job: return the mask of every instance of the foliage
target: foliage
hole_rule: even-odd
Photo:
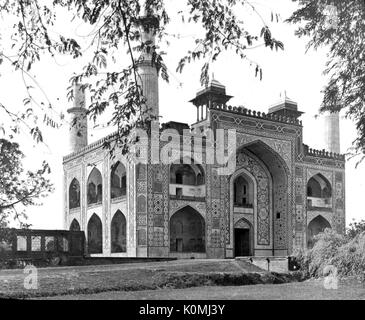
[[[349,239],[353,239],[358,235],[365,231],[365,221],[363,218],[361,221],[357,222],[358,221],[353,221],[353,222],[349,224],[349,226],[346,231],[346,234]]]
[[[7,62],[24,75],[29,76],[34,64],[39,61],[46,55],[55,56],[59,54],[69,55],[78,60],[88,52],[93,52],[92,56],[86,63],[81,72],[71,77],[68,98],[73,100],[73,84],[81,83],[84,89],[88,89],[91,96],[91,103],[88,107],[89,118],[95,119],[109,108],[114,112],[106,125],[118,127],[117,142],[124,141],[134,126],[145,126],[152,118],[144,114],[151,106],[140,108],[146,103],[139,80],[138,67],[140,53],[144,51],[154,52],[152,60],[164,80],[168,81],[168,71],[163,59],[164,52],[149,40],[142,42],[141,37],[141,25],[139,17],[154,15],[157,19],[156,35],[160,43],[169,43],[169,36],[166,31],[166,27],[170,22],[170,14],[188,24],[193,24],[203,28],[203,35],[195,41],[196,48],[188,51],[180,60],[177,69],[180,73],[187,63],[197,60],[202,60],[201,84],[207,83],[210,63],[218,58],[222,52],[231,50],[247,61],[246,50],[262,45],[272,50],[283,49],[283,44],[273,37],[268,26],[253,4],[246,0],[186,0],[187,12],[167,12],[166,6],[163,0],[148,0],[142,7],[139,0],[117,0],[95,1],[73,0],[54,0],[50,3],[42,0],[0,0],[0,11],[4,17],[14,20],[10,46],[0,43],[0,64]],[[1,107],[14,123],[13,130],[18,131],[19,122],[25,123],[35,139],[42,142],[41,132],[36,124],[29,125],[28,119],[43,119],[46,124],[58,127],[64,116],[52,103],[45,93],[45,101],[40,103],[34,98],[32,86],[25,82],[28,94],[24,101],[24,111],[13,113],[10,108],[0,103]],[[80,21],[85,25],[94,29],[85,39],[84,44],[66,34],[54,35],[53,26],[57,20],[57,16],[61,10],[68,12],[72,19]],[[254,14],[262,26],[260,34],[252,34],[235,13],[239,9]],[[125,49],[130,61],[128,66],[109,71],[107,66],[116,62],[121,49]],[[259,65],[250,61],[254,66],[256,76],[262,77],[262,70]],[[278,14],[271,13],[271,21],[278,20]]]
[[[337,234],[333,229],[326,229],[323,233],[318,234],[315,238],[315,243],[312,249],[306,250],[299,250],[294,253],[297,262],[300,264],[301,270],[309,276],[316,277],[324,275],[326,268],[331,265],[336,267],[338,276],[362,276],[365,270],[365,232],[359,233],[353,238],[349,238],[345,236]]]
[[[299,3],[299,9],[294,12],[288,21],[299,25],[296,32],[298,37],[309,37],[307,48],[327,47],[328,51],[326,67],[324,73],[328,76],[329,80],[323,91],[323,99],[320,111],[336,111],[345,110],[346,116],[354,120],[358,133],[353,152],[365,154],[365,115],[364,108],[365,76],[363,71],[365,67],[364,53],[365,49],[365,2],[361,0],[350,0],[346,1],[336,0],[292,0]]]
[[[27,206],[39,204],[39,198],[44,197],[54,189],[46,176],[51,172],[47,162],[43,162],[41,168],[35,171],[25,171],[22,164],[23,154],[20,150],[18,144],[4,139],[0,139],[0,229],[6,227],[11,217],[19,222],[21,227],[26,227],[25,221],[26,217],[24,210]],[[4,235],[0,234],[0,238]]]

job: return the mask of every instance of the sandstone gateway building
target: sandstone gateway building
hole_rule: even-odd
[[[192,125],[176,122],[163,123],[160,129],[169,128],[176,129],[181,135],[183,129],[196,129],[203,132],[207,129],[236,129],[236,160],[235,173],[228,175],[218,175],[216,164],[206,164],[202,148],[202,164],[194,161],[189,164],[135,164],[117,151],[115,158],[111,159],[108,151],[102,147],[107,137],[91,144],[87,144],[87,124],[82,91],[76,91],[73,108],[67,110],[78,124],[70,129],[72,153],[64,157],[64,219],[65,229],[85,231],[86,249],[91,256],[210,258],[228,258],[238,256],[288,256],[295,248],[311,246],[313,236],[328,226],[342,233],[345,227],[345,157],[339,154],[339,118],[337,113],[326,117],[327,149],[320,151],[311,149],[302,142],[303,130],[297,104],[286,97],[269,108],[267,114],[227,105],[231,97],[227,95],[225,87],[214,79],[208,86],[199,91],[191,101],[197,111],[197,121]],[[144,52],[138,66],[144,94],[155,115],[159,115],[158,88],[158,72],[152,64],[150,53]],[[141,18],[144,39],[154,40],[154,18]]]

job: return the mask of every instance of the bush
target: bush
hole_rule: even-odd
[[[353,239],[358,235],[364,232],[365,230],[365,220],[360,220],[362,221],[356,222],[354,219],[353,222],[349,224],[349,226],[346,231],[346,236],[350,239],[348,240]]]
[[[324,270],[331,265],[336,267],[338,276],[362,276],[365,270],[365,232],[360,233],[353,238],[352,239],[347,236],[340,235],[331,229],[327,229],[322,233],[318,234],[315,238],[315,242],[313,248],[308,250],[298,250],[294,253],[294,257],[299,265],[302,272],[311,277],[319,277],[324,275]]]

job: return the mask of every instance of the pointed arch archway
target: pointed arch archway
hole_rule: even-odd
[[[79,182],[75,177],[71,182],[69,186],[69,209],[79,208],[80,206],[80,184]]]
[[[291,236],[288,231],[291,223],[290,217],[291,207],[291,202],[288,196],[292,194],[292,185],[289,179],[291,175],[288,158],[290,162],[290,154],[283,158],[276,150],[284,147],[280,145],[280,148],[275,145],[275,150],[270,142],[268,145],[265,140],[255,140],[239,145],[235,154],[236,160],[236,171],[233,175],[239,170],[243,168],[250,172],[254,177],[254,183],[256,183],[256,194],[254,194],[254,217],[253,224],[255,233],[254,242],[254,250],[258,249],[268,255],[287,255],[290,247],[290,242]],[[234,245],[234,229],[233,218],[231,215],[231,228],[229,245],[227,244],[228,253],[234,255],[233,249]],[[231,194],[234,192],[231,178]],[[233,198],[231,195],[231,209],[232,207]],[[257,205],[255,210],[255,200]],[[233,210],[230,211],[232,216]]]
[[[316,217],[312,219],[308,225],[307,230],[307,244],[308,248],[312,248],[314,244],[314,237],[325,230],[327,228],[331,228],[331,225],[328,220],[321,215],[317,215]]]
[[[111,189],[111,199],[121,197],[126,195],[126,191],[127,187],[126,178],[127,178],[125,165],[119,161],[117,161],[111,168],[111,175],[110,179]]]
[[[170,235],[170,252],[178,252],[201,253],[205,253],[205,223],[204,219],[199,212],[190,206],[186,206],[176,211],[171,217],[169,227]]]
[[[119,253],[126,252],[127,250],[127,236],[126,231],[127,233],[126,224],[126,219],[123,213],[119,210],[118,209],[115,213],[111,222],[111,253]]]
[[[309,178],[307,185],[307,205],[309,209],[318,208],[327,208],[331,207],[332,192],[332,188],[331,184],[325,176],[320,173],[317,173]]]
[[[101,253],[103,252],[103,248],[102,225],[101,219],[94,213],[91,217],[88,223],[87,228],[87,233],[88,237],[87,241],[88,245],[88,253],[91,254],[96,254]]]
[[[79,222],[78,223],[77,219],[73,219],[70,225],[70,226],[69,230],[72,231],[79,231],[81,230]]]
[[[88,177],[87,184],[87,202],[89,205],[92,204],[101,203],[102,201],[102,176],[100,172],[97,168],[94,167],[91,171]]]

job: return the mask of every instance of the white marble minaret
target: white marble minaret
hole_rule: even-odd
[[[334,153],[340,153],[340,135],[339,116],[339,112],[334,112],[336,113],[326,113],[324,117],[324,129],[325,149],[328,151]]]
[[[146,15],[142,17],[138,20],[138,24],[141,29],[141,41],[145,47],[142,51],[141,55],[137,62],[138,79],[137,80],[142,89],[142,93],[146,100],[145,110],[149,110],[150,114],[158,119],[159,113],[158,77],[158,70],[156,65],[153,61],[153,56],[155,41],[156,30],[158,29],[159,23],[158,19],[150,12],[146,11]]]
[[[70,135],[69,133],[70,141],[70,152],[72,153],[77,151],[86,146],[87,146],[88,142],[87,114],[87,110],[85,106],[85,92],[81,88],[81,84],[76,84],[74,88],[74,96],[73,107],[68,109],[67,111],[70,115]]]

